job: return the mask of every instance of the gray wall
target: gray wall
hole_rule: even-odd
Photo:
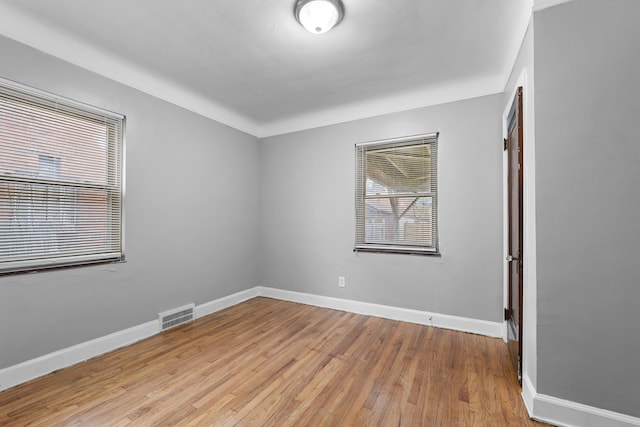
[[[640,107],[640,30],[637,20],[640,15],[640,3],[636,0],[581,0],[543,10],[535,14],[536,155],[538,278],[538,392],[549,395],[638,417],[640,413],[640,290],[638,267],[640,190]]]
[[[11,276],[0,277],[0,369],[63,348],[152,320],[162,311],[191,302],[203,303],[258,285],[257,264],[259,151],[257,138],[242,133],[4,38],[0,38],[0,76],[127,115],[126,214],[126,263]]]
[[[479,98],[392,114],[268,138],[261,140],[261,181],[262,199],[261,232],[261,277],[263,285],[290,290],[493,321],[502,321],[502,201],[501,94]],[[422,256],[366,253],[354,254],[355,215],[354,210],[354,143],[430,132],[439,131],[439,209],[441,258]],[[338,275],[346,276],[346,288],[337,288]]]

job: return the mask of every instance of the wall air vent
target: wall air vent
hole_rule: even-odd
[[[181,324],[189,322],[195,320],[195,304],[191,303],[182,307],[177,308],[158,314],[161,327],[161,330],[165,330]]]

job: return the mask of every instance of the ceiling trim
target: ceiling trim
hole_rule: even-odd
[[[6,4],[1,4],[0,9],[0,33],[12,39],[113,80],[201,115],[258,137],[259,127],[257,123],[195,92],[163,78],[124,59],[83,41],[63,31],[44,24]]]
[[[378,97],[310,112],[281,120],[259,123],[211,99],[122,58],[117,55],[96,47],[60,29],[45,24],[3,2],[0,6],[0,34],[88,70],[231,127],[259,138],[283,134],[435,105],[503,92],[505,86],[526,31],[530,16],[530,8],[523,23],[522,33],[515,37],[510,50],[510,60],[505,66],[502,75],[485,76],[461,81],[455,81],[435,87],[427,87],[389,96]],[[572,0],[532,0],[538,4],[556,4]]]
[[[261,138],[295,132],[388,114],[437,105],[504,92],[505,79],[501,76],[470,80],[452,82],[446,85],[414,90],[405,93],[369,99],[363,101],[346,104],[293,117],[264,125],[259,133]]]
[[[561,4],[569,2],[574,0],[533,0],[533,11],[535,12]]]

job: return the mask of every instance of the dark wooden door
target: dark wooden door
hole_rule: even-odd
[[[508,344],[512,360],[518,376],[518,380],[521,384],[522,372],[521,364],[522,346],[523,269],[523,148],[522,87],[519,86],[512,104],[508,118],[508,136],[506,144],[508,155],[508,254],[507,258],[508,268],[508,286],[509,292],[508,305],[506,314],[508,338]]]

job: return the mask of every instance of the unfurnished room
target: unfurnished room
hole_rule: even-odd
[[[628,0],[0,0],[0,426],[595,426],[640,426],[640,274],[638,267],[640,192],[640,1]]]

